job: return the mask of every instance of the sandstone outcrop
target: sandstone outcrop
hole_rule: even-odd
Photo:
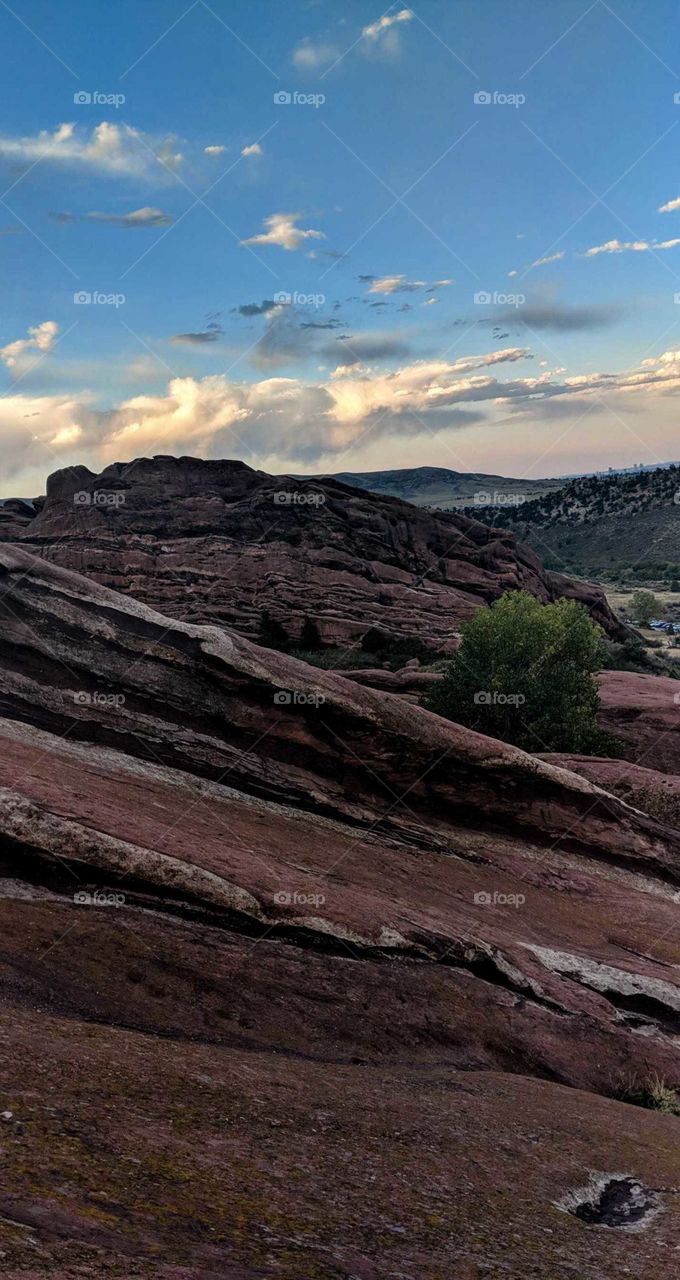
[[[458,623],[509,589],[524,588],[547,602],[565,595],[581,599],[612,636],[626,631],[610,611],[601,588],[545,572],[536,556],[503,530],[494,530],[462,515],[422,511],[399,499],[372,494],[331,479],[318,480],[266,475],[240,462],[159,457],[110,466],[97,477],[84,466],[60,471],[50,477],[43,509],[21,534],[30,550],[175,617],[201,622],[216,621],[254,639],[264,610],[283,626],[293,640],[299,639],[306,618],[313,620],[325,644],[355,644],[373,626],[389,637],[414,637],[441,652],[454,648]]]
[[[145,1279],[316,1280],[514,1276],[616,1280],[628,1269],[646,1280],[666,1280],[680,1244],[678,1121],[611,1100],[633,1076],[680,1085],[679,831],[639,812],[584,777],[447,722],[403,699],[259,647],[225,628],[175,620],[16,547],[0,546],[0,1147],[0,1244],[6,1276],[74,1280],[85,1275]],[[596,1171],[611,1172],[647,1189],[662,1210],[637,1235],[599,1230],[558,1207]]]

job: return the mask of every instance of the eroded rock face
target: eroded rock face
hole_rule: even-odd
[[[622,741],[627,759],[640,766],[670,774],[680,774],[680,682],[666,677],[625,672],[605,671],[600,677],[601,712],[599,718],[600,723]]]
[[[568,1280],[574,1274],[666,1280],[680,1240],[678,1121],[603,1098],[615,1082],[655,1072],[672,1086],[678,1077],[680,954],[677,929],[680,832],[648,819],[584,778],[442,720],[403,699],[262,649],[224,629],[176,621],[14,547],[0,547],[0,831],[0,1246],[6,1275],[71,1280],[90,1274],[121,1280],[259,1280],[291,1274],[303,1280],[386,1280],[391,1275],[477,1280],[486,1272]],[[638,1186],[658,1194],[664,1213],[644,1215],[644,1232],[605,1232],[555,1207],[571,1188],[587,1186],[592,1169],[623,1170],[626,1187],[607,1192],[606,1213],[640,1225]]]
[[[565,595],[581,599],[611,635],[622,631],[599,588],[544,572],[537,557],[507,534],[458,515],[421,511],[400,500],[371,494],[332,480],[303,480],[255,471],[241,462],[159,457],[112,465],[97,477],[82,466],[51,475],[43,511],[21,534],[30,550],[119,591],[123,591],[173,617],[199,622],[218,621],[253,639],[265,609],[297,640],[307,616],[314,620],[326,644],[356,643],[374,625],[388,636],[413,636],[444,652],[454,647],[457,624],[510,588],[523,588],[547,602]]]
[[[576,773],[606,790],[623,798],[632,806],[645,812],[671,826],[680,827],[680,775],[668,774],[621,759],[613,759],[575,755],[544,754],[540,757],[548,762]],[[644,745],[640,751],[644,755]]]

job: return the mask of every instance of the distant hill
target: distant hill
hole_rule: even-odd
[[[611,572],[631,577],[649,575],[680,579],[680,465],[675,464],[630,474],[611,474],[572,479],[558,490],[535,497],[515,508],[472,505],[465,508],[466,512],[487,524],[509,530],[534,549],[548,567],[577,572]]]
[[[560,487],[564,482],[559,479],[525,480],[481,473],[463,473],[440,467],[418,467],[373,472],[351,473],[337,473],[328,477],[380,495],[398,497],[420,507],[432,507],[448,510],[459,509],[475,501],[482,504],[485,497],[490,501],[520,502],[523,497],[538,497]]]

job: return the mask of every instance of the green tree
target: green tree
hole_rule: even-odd
[[[585,607],[567,598],[546,606],[526,592],[510,592],[487,608],[481,609],[461,627],[462,641],[441,682],[433,686],[426,705],[440,715],[533,752],[552,751],[616,754],[616,741],[599,729],[596,719],[600,701],[595,676],[603,661],[602,629],[593,623]]]
[[[664,607],[650,590],[636,590],[633,594],[631,602],[631,612],[634,620],[643,626],[648,626],[652,619],[661,617],[664,611]]]

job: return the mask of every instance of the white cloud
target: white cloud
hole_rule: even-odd
[[[43,131],[35,135],[14,138],[0,134],[0,157],[21,163],[31,164],[38,160],[61,165],[67,168],[84,168],[109,176],[128,176],[145,177],[164,166],[171,169],[178,168],[183,156],[175,150],[174,139],[170,136],[159,140],[129,126],[103,121],[91,130],[79,129],[72,123],[61,123],[53,132]]]
[[[444,279],[429,283],[425,281],[409,281],[404,274],[397,275],[378,278],[371,278],[371,283],[368,292],[372,294],[391,294],[399,292],[413,292],[425,289],[433,291],[441,288],[450,286],[454,284],[453,279]],[[368,277],[361,277],[365,282]]]
[[[538,259],[532,263],[530,269],[543,265],[545,265],[562,260],[565,256],[565,251],[560,251],[551,255],[545,256]]]
[[[645,361],[637,369],[615,373],[597,372],[567,376],[565,369],[538,367],[532,376],[512,376],[508,368],[532,357],[528,348],[511,348],[454,360],[416,360],[392,371],[345,364],[311,382],[277,376],[254,382],[234,382],[224,375],[173,378],[164,392],[126,398],[105,412],[92,407],[89,397],[17,395],[0,397],[0,431],[6,475],[36,477],[40,471],[82,461],[98,469],[109,462],[162,452],[191,453],[209,457],[242,456],[253,465],[275,471],[332,461],[348,450],[363,450],[365,438],[375,442],[415,439],[417,435],[508,421],[509,411],[516,426],[513,438],[536,422],[545,434],[552,418],[571,412],[581,417],[586,400],[598,409],[605,395],[619,397],[620,408],[630,405],[631,395],[654,398],[649,410],[655,418],[665,413],[664,436],[672,443],[676,429],[674,407],[680,388],[680,349],[671,349]],[[48,345],[52,342],[52,332],[39,325],[30,340]]]
[[[263,150],[260,144],[258,142],[245,146],[240,153],[242,157],[260,156],[263,154]]]
[[[680,209],[680,196],[659,207],[658,212],[663,213],[675,211]]]
[[[391,54],[397,53],[399,49],[397,31],[393,30],[397,25],[411,21],[415,15],[409,9],[404,8],[395,13],[385,14],[375,22],[364,27],[362,31],[362,37],[369,47],[379,48],[383,52]]]
[[[220,155],[226,151],[226,147],[222,145],[209,145],[204,148],[204,154],[213,157]]]
[[[336,61],[340,55],[338,48],[330,43],[320,41],[316,43],[306,37],[293,52],[292,59],[294,65],[301,69],[308,70],[315,70]]]
[[[303,214],[297,213],[276,213],[264,219],[264,225],[267,231],[240,241],[244,245],[274,245],[289,251],[297,250],[303,242],[309,239],[325,239],[324,233],[317,230],[300,228],[296,224]]]
[[[664,251],[677,247],[680,243],[680,237],[661,242],[640,240],[633,242],[623,242],[617,239],[611,240],[600,245],[591,247],[579,256],[586,257],[593,257],[603,253],[612,254],[620,254],[626,252],[649,252]]]
[[[58,324],[53,321],[47,321],[28,329],[28,338],[15,340],[0,349],[0,358],[6,366],[15,370],[25,356],[36,353],[45,354],[52,348],[59,330]]]

